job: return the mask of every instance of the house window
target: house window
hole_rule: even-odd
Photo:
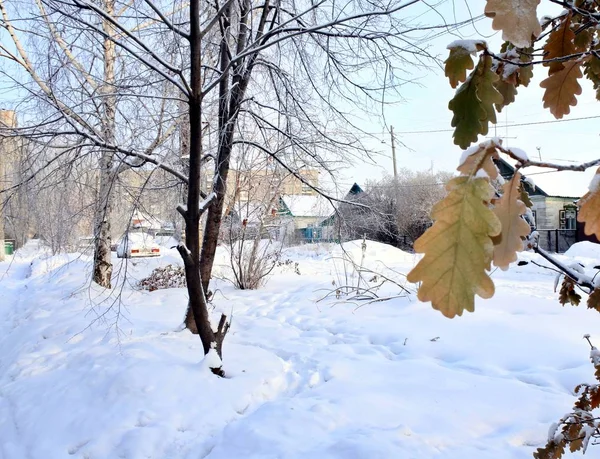
[[[537,214],[536,210],[532,210],[532,214],[533,222],[532,222],[534,227],[537,227]]]
[[[313,190],[307,183],[302,182],[302,194],[312,194]]]
[[[559,211],[559,229],[574,230],[576,229],[576,210],[573,208],[569,208],[565,207],[564,209]]]

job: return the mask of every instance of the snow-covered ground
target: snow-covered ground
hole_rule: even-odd
[[[574,385],[593,378],[585,332],[600,345],[600,315],[584,307],[560,307],[553,291],[554,273],[531,264],[493,273],[498,291],[492,300],[477,300],[476,312],[450,321],[411,295],[359,307],[333,299],[314,302],[339,285],[346,276],[338,246],[309,246],[287,250],[285,256],[293,262],[277,268],[265,287],[256,291],[235,291],[226,280],[216,280],[214,317],[222,311],[234,318],[224,349],[226,380],[212,375],[202,362],[200,339],[179,328],[187,302],[184,288],[146,292],[133,287],[155,267],[179,262],[176,252],[167,250],[161,258],[130,261],[114,260],[119,278],[112,297],[87,282],[90,260],[77,254],[46,257],[34,243],[0,266],[0,459],[111,458],[185,458],[234,459],[243,458],[392,459],[427,458],[529,458],[535,448],[546,442],[548,427],[572,407]],[[368,241],[364,264],[403,284],[403,276],[417,261],[414,255]],[[402,290],[391,284],[378,292],[382,296],[394,296]],[[348,245],[351,254],[360,261],[360,243]],[[600,458],[600,447],[591,447],[585,457]],[[521,258],[547,264],[535,255],[522,254]],[[217,275],[226,277],[226,267],[218,266]],[[572,255],[589,255],[589,247]],[[225,264],[226,254],[221,252],[219,264]],[[594,258],[579,258],[589,266]]]

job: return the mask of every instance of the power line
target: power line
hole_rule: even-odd
[[[600,118],[600,115],[595,116],[572,118],[556,120],[543,121],[524,123],[520,123],[501,125],[497,126],[497,128],[506,128],[515,127],[536,125],[551,124],[563,122],[567,122],[584,120],[595,119]],[[399,135],[418,134],[425,134],[447,132],[453,132],[455,129],[440,129],[436,130],[427,130],[411,131],[407,131],[395,132]]]

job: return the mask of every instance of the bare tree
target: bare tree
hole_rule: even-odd
[[[14,6],[12,12],[23,26],[15,27],[6,2],[0,2],[3,26],[12,40],[13,49],[6,45],[1,45],[0,54],[13,65],[12,72],[5,72],[8,81],[20,82],[24,75],[28,75],[32,84],[22,84],[21,88],[27,91],[26,102],[39,113],[39,117],[31,117],[28,124],[5,135],[29,138],[36,146],[32,151],[39,153],[42,145],[49,149],[68,151],[78,150],[76,156],[94,154],[97,158],[98,187],[94,228],[95,243],[93,280],[101,286],[110,288],[112,268],[110,247],[111,239],[111,213],[114,196],[114,183],[117,176],[129,167],[142,167],[148,156],[172,134],[174,127],[165,127],[161,119],[158,128],[145,129],[136,123],[144,112],[155,122],[165,113],[158,107],[149,106],[144,100],[151,94],[164,102],[164,82],[152,85],[152,90],[138,91],[133,99],[126,88],[134,80],[136,86],[142,84],[144,76],[139,73],[138,61],[118,52],[117,45],[118,31],[113,25],[117,17],[125,16],[131,5],[119,5],[113,0],[104,0],[101,6],[107,17],[101,17],[88,31],[82,26],[81,19],[56,13],[52,5],[36,0],[34,5],[24,2]],[[55,154],[48,162],[68,167],[73,155]],[[127,146],[129,150],[124,154],[117,145]],[[133,153],[144,144],[143,152]],[[135,158],[135,161],[124,161],[125,157]],[[154,138],[147,135],[153,132],[157,133]],[[28,106],[20,100],[22,109]],[[137,112],[130,110],[135,104]]]
[[[413,243],[431,224],[430,212],[434,204],[444,197],[446,193],[444,185],[453,175],[448,172],[440,172],[424,171],[416,172],[401,168],[396,178],[388,176],[381,179],[367,182],[364,191],[348,198],[356,203],[363,204],[362,209],[346,203],[339,206],[337,231],[340,237],[345,240],[366,238],[404,248],[411,248]]]
[[[401,168],[397,178],[388,178],[373,186],[373,193],[378,192],[386,196],[385,200],[394,200],[394,215],[399,235],[407,236],[411,245],[431,224],[430,212],[434,204],[442,199],[446,195],[445,184],[452,178],[453,174],[449,172],[442,172],[422,171],[416,172]]]
[[[222,238],[226,245],[233,276],[233,284],[239,289],[255,289],[263,285],[279,260],[283,246],[282,234],[286,229],[286,218],[278,215],[279,200],[283,191],[285,179],[292,174],[275,164],[261,152],[244,151],[240,161],[231,172],[234,176],[232,191],[228,192],[230,202],[225,213],[225,223],[222,227]]]
[[[97,129],[46,90],[41,96],[65,121],[62,130],[90,146],[114,153],[119,161],[129,164],[133,160],[163,168],[182,180],[187,185],[187,203],[177,208],[185,222],[186,239],[178,248],[184,262],[190,307],[206,354],[214,348],[221,357],[223,340],[229,327],[226,316],[222,315],[215,330],[211,325],[205,295],[210,281],[226,199],[227,177],[236,148],[251,146],[269,156],[284,169],[302,179],[297,170],[304,164],[331,170],[337,163],[369,153],[361,142],[360,116],[351,116],[352,108],[369,109],[374,115],[410,77],[402,70],[430,58],[425,50],[407,40],[406,33],[422,30],[405,24],[402,12],[419,0],[385,2],[350,0],[341,3],[324,0],[319,3],[240,0],[227,0],[223,3],[192,0],[187,3],[164,4],[147,0],[98,4],[87,0],[40,0],[56,24],[68,24],[72,32],[113,43],[119,55],[143,69],[124,91],[139,103],[145,98],[165,100],[164,92],[157,91],[158,81],[165,82],[178,92],[173,98],[186,99],[189,124],[189,167],[186,173],[146,153],[137,141],[121,142],[111,139],[110,129]],[[202,190],[201,170],[208,160],[214,165],[214,180],[209,190]],[[163,113],[170,111],[172,120],[181,115],[179,104],[162,104]],[[135,9],[136,15],[112,14],[123,9]],[[206,212],[206,221],[201,242],[201,216]],[[246,136],[240,125],[255,132],[251,139]],[[20,60],[4,48],[4,57]],[[81,95],[84,100],[97,100],[96,95]],[[3,7],[5,28],[10,23]],[[266,141],[278,135],[276,145]],[[160,128],[152,130],[158,140]]]

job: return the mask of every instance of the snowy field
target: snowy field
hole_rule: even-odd
[[[136,283],[158,266],[180,262],[174,250],[156,259],[137,260],[122,266],[116,258],[118,298],[89,285],[90,258],[73,255],[47,257],[32,243],[0,267],[0,459],[117,458],[180,458],[193,459],[282,458],[289,459],[530,458],[534,449],[546,442],[548,427],[572,407],[574,385],[594,378],[585,333],[600,347],[600,315],[584,307],[561,307],[553,290],[554,272],[530,264],[492,273],[498,290],[493,300],[477,300],[475,313],[451,320],[416,300],[414,294],[359,307],[333,299],[316,302],[345,277],[339,249],[332,246],[311,246],[289,249],[283,257],[298,263],[299,275],[292,265],[277,267],[266,286],[256,291],[237,291],[224,279],[216,280],[215,317],[222,311],[234,318],[224,349],[226,379],[216,378],[202,363],[200,340],[180,327],[186,304],[186,291],[180,288],[150,292],[136,290]],[[403,284],[403,275],[418,261],[414,255],[368,241],[364,264]],[[586,266],[595,266],[594,249],[584,245],[572,251]],[[377,294],[393,297],[402,291],[392,283]],[[362,256],[359,244],[348,244],[348,250],[358,260]],[[600,447],[591,447],[585,458],[600,458]],[[521,254],[521,259],[548,264],[533,254]],[[217,276],[227,276],[227,268],[218,266]],[[220,252],[221,266],[227,256]],[[126,269],[129,280],[121,282]]]

